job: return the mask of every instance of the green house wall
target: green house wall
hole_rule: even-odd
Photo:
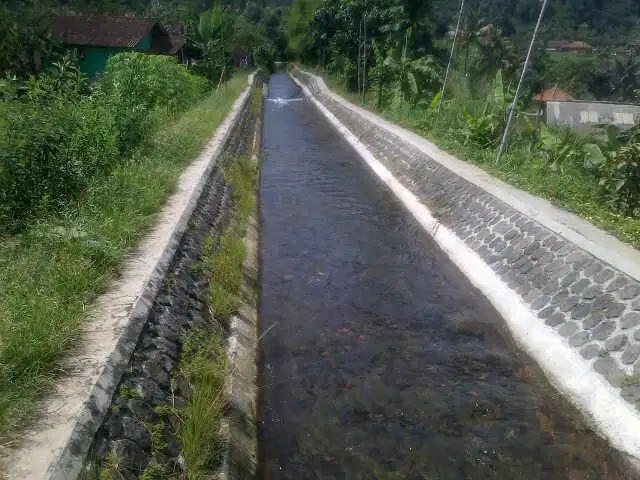
[[[80,51],[82,60],[80,64],[81,71],[89,77],[93,77],[101,74],[105,71],[109,58],[119,53],[126,51],[145,51],[151,48],[152,37],[151,32],[137,44],[135,48],[115,47],[85,46],[79,46],[75,47]]]
[[[136,50],[147,50],[151,49],[152,43],[152,34],[150,33],[142,39],[136,46]]]
[[[80,64],[80,70],[89,77],[92,77],[101,74],[105,71],[109,58],[119,53],[127,50],[128,49],[117,47],[79,46],[78,49],[81,53],[82,60]]]

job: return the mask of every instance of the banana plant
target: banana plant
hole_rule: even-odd
[[[464,123],[461,132],[462,137],[465,144],[472,143],[483,148],[491,148],[495,146],[497,142],[503,127],[507,110],[513,98],[513,93],[507,88],[505,88],[501,71],[499,70],[496,75],[486,98],[482,111],[479,115],[474,115],[466,106],[463,113]]]
[[[416,100],[424,91],[428,90],[440,80],[440,75],[437,63],[433,57],[429,56],[413,59],[408,55],[408,49],[411,39],[413,28],[409,27],[405,35],[405,39],[401,55],[397,63],[397,85],[400,96],[400,103],[402,104],[406,101]]]
[[[540,127],[540,141],[538,148],[546,157],[547,164],[550,169],[554,171],[562,167],[563,163],[575,156],[579,153],[578,140],[576,136],[567,130],[563,135],[559,135],[550,131],[546,125],[542,124]]]
[[[234,23],[232,18],[218,2],[215,7],[202,13],[197,21],[190,24],[187,38],[201,53],[199,68],[210,80],[222,82],[226,72],[232,63],[231,47],[234,34]]]
[[[463,112],[464,124],[460,132],[462,136],[465,145],[470,143],[483,148],[492,148],[495,146],[500,134],[502,122],[501,116],[493,112],[486,112],[477,116],[471,113],[469,109],[465,107]]]
[[[380,109],[384,107],[388,104],[389,91],[388,89],[393,79],[393,70],[388,66],[392,58],[392,51],[388,50],[385,54],[384,47],[377,41],[372,41],[373,66],[370,72],[370,76],[371,84],[375,92],[376,102],[376,108]]]
[[[409,49],[411,42],[412,28],[407,28],[401,50],[396,47],[388,48],[384,52],[384,44],[374,41],[372,47],[374,64],[371,71],[371,79],[376,92],[376,100],[378,108],[384,107],[392,96],[392,102],[397,106],[401,106],[408,101],[416,101],[422,97],[428,92],[432,92],[440,79],[440,67],[432,56],[413,58],[410,54]]]

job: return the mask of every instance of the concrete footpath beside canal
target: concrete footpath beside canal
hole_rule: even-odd
[[[623,454],[629,466],[637,470],[640,463],[640,253],[577,217],[495,179],[476,167],[456,159],[422,138],[357,107],[330,91],[321,78],[296,69],[292,75],[324,115],[340,132],[372,170],[394,193],[455,264],[488,299],[504,318],[516,342],[536,360],[554,386],[576,405],[591,426]]]

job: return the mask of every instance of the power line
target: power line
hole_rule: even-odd
[[[439,113],[444,99],[447,81],[452,65],[454,53],[456,42],[458,36],[460,25],[464,7],[465,0],[461,0],[461,4],[457,21],[456,29],[454,35],[449,59],[442,87],[439,104],[438,103],[437,113]]]
[[[511,126],[515,112],[517,103],[521,92],[523,81],[529,66],[531,56],[537,35],[539,29],[549,0],[544,0],[532,37],[519,81],[514,98],[509,110],[509,113],[496,159],[496,163],[499,163],[502,155],[506,149]]]

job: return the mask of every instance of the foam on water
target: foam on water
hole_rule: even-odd
[[[304,97],[298,97],[294,98],[267,98],[267,101],[278,104],[287,104],[293,102],[302,101]]]

